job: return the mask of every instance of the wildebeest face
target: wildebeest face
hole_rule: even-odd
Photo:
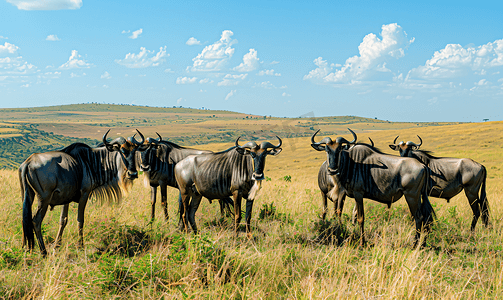
[[[397,145],[396,142],[398,135],[394,140],[393,144],[390,144],[389,147],[393,150],[399,151],[400,156],[403,157],[411,157],[413,156],[412,151],[414,150],[418,150],[419,148],[422,144],[422,140],[418,135],[419,141],[420,139],[420,144],[416,144],[413,142],[409,141],[405,143],[406,142],[400,141]]]
[[[134,179],[138,177],[138,173],[136,169],[136,161],[135,163],[136,155],[136,151],[144,151],[146,148],[142,145],[144,141],[143,135],[137,130],[143,140],[140,142],[137,141],[134,136],[130,137],[126,140],[121,137],[116,139],[110,143],[106,142],[106,137],[110,129],[103,137],[103,142],[108,150],[112,152],[116,150],[119,154],[126,170],[127,170],[126,177],[129,179]]]
[[[239,137],[236,141],[236,151],[243,155],[249,155],[252,157],[254,164],[254,171],[252,175],[252,180],[261,180],[265,179],[264,172],[265,164],[265,160],[267,155],[278,155],[282,150],[280,147],[282,143],[281,139],[277,137],[279,140],[279,145],[275,146],[268,142],[263,142],[260,146],[253,142],[248,143],[243,146],[239,146],[238,143]]]
[[[354,140],[350,142],[342,137],[337,137],[334,142],[330,137],[326,137],[319,142],[315,142],[314,138],[320,130],[319,130],[312,136],[311,141],[311,145],[315,150],[320,151],[325,151],[327,154],[327,170],[328,174],[332,176],[337,174],[339,157],[342,150],[348,148],[350,144],[354,144],[357,139],[356,134],[352,130],[348,128],[349,131],[353,134]]]

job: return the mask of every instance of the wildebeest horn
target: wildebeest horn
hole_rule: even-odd
[[[142,142],[138,142],[135,138],[136,132],[131,139],[132,143],[137,146],[138,146],[144,143],[145,139],[142,133],[137,129],[136,130],[140,136],[142,140],[140,141]]]
[[[332,142],[332,139],[330,137],[326,137],[321,140],[321,141],[317,143],[318,142],[315,142],[314,138],[316,135],[321,129],[319,129],[319,130],[315,132],[311,138],[311,143],[316,145],[327,144]]]
[[[352,134],[354,138],[353,141],[349,142],[349,144],[353,144],[356,143],[357,137],[355,133],[349,128],[348,129]]]
[[[109,151],[112,151],[117,150],[112,147],[115,145],[121,145],[125,143],[126,141],[123,137],[119,137],[114,140],[110,143],[107,142],[107,136],[109,132],[112,129],[110,129],[104,134],[103,139],[103,143],[105,146]]]
[[[240,138],[239,136],[235,143],[235,146],[239,148],[251,148],[249,149],[256,147],[257,145],[256,143],[252,141],[245,144],[246,145],[240,146],[238,143],[238,142]]]
[[[368,137],[371,143],[371,146],[374,147],[374,143],[372,139],[369,137]]]
[[[159,138],[159,142],[163,141],[162,140],[162,138],[160,134],[156,132],[156,134],[157,134]]]
[[[263,142],[260,147],[262,149],[274,148],[275,149],[281,147],[282,143],[282,140],[277,136],[276,136],[278,139],[279,140],[279,144],[276,146],[273,145],[269,142]]]
[[[418,136],[420,135],[417,135],[420,141],[420,144],[419,145],[414,143],[414,142],[409,141],[405,144],[408,146],[413,146],[411,147],[415,150],[419,149],[419,148],[422,144],[422,139]]]
[[[418,144],[417,147],[418,149],[422,144],[422,140],[419,135],[416,136],[419,138],[420,142],[419,146]]]
[[[393,142],[393,144],[397,145],[396,144],[396,140],[398,139],[399,135],[397,135]]]

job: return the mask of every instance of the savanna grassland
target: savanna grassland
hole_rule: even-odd
[[[196,215],[200,233],[196,235],[183,233],[177,227],[177,190],[168,189],[169,220],[165,222],[158,202],[155,221],[150,223],[150,189],[145,187],[141,174],[130,194],[119,203],[99,203],[92,201],[87,206],[83,249],[77,247],[76,203],[70,206],[69,220],[60,249],[54,249],[52,244],[58,229],[60,206],[48,212],[43,223],[44,238],[49,245],[49,256],[43,259],[37,248],[31,253],[22,248],[21,210],[22,203],[16,170],[10,169],[0,170],[0,298],[88,299],[228,299],[359,299],[363,298],[494,299],[503,294],[503,221],[503,172],[502,168],[503,122],[460,124],[397,124],[384,121],[326,124],[320,119],[295,120],[315,129],[322,128],[317,140],[329,134],[351,138],[345,127],[353,128],[361,141],[367,142],[369,136],[385,153],[392,153],[388,146],[398,134],[401,140],[417,141],[417,133],[424,139],[422,149],[433,151],[436,156],[469,157],[485,165],[488,171],[487,194],[490,204],[491,226],[486,228],[479,222],[474,232],[469,232],[472,213],[463,192],[448,202],[442,199],[430,198],[438,217],[424,247],[412,248],[414,229],[404,198],[390,207],[365,199],[365,226],[367,245],[358,247],[359,229],[348,220],[355,202],[348,197],[344,210],[342,227],[334,232],[333,221],[320,222],[321,198],[317,184],[317,172],[326,155],[311,149],[309,136],[296,136],[285,138],[282,153],[275,157],[268,157],[265,170],[266,179],[255,203],[252,219],[253,239],[248,239],[243,231],[236,239],[233,234],[231,217],[221,218],[217,202],[203,201]],[[222,150],[232,145],[231,140],[218,143],[200,144],[198,148]],[[221,122],[230,130],[240,131],[239,122],[246,122],[241,116]],[[146,135],[155,136],[156,126],[152,126]],[[265,118],[260,117],[247,122],[263,122]],[[103,132],[109,127],[92,127]]]

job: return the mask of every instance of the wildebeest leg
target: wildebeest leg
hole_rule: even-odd
[[[188,219],[191,226],[194,234],[197,234],[197,230],[198,231],[195,219],[195,215],[200,204],[202,197],[201,195],[193,195],[190,202],[190,206],[189,208],[190,210],[188,215]]]
[[[180,194],[181,198],[180,215],[180,216],[185,232],[187,232],[189,231],[188,224],[188,215],[189,207],[190,195],[186,194]]]
[[[63,232],[67,224],[68,220],[68,216],[69,204],[65,204],[62,209],[60,217],[60,224],[59,228],[55,241],[55,246],[58,247],[62,244],[61,243]]]
[[[405,194],[405,198],[409,208],[411,214],[415,221],[416,227],[416,231],[414,239],[414,247],[416,247],[420,239],[420,235],[422,230],[423,220],[422,222],[423,217],[421,212],[419,208],[419,204],[421,203],[421,194],[417,195],[417,197]]]
[[[246,230],[248,238],[251,238],[251,228],[250,224],[251,220],[252,210],[254,201],[252,200],[248,200],[247,198],[246,203],[246,212],[245,216],[246,222]]]
[[[357,220],[357,206],[355,205],[352,212],[351,221],[353,225],[355,225]]]
[[[155,219],[155,207],[157,191],[157,186],[151,186],[151,221],[154,221]]]
[[[83,247],[84,246],[83,235],[83,231],[84,223],[85,219],[84,214],[89,194],[87,193],[83,193],[83,194],[79,201],[78,206],[78,214],[77,218],[78,224],[79,244],[78,242],[79,247]]]
[[[474,231],[479,218],[481,214],[480,209],[479,201],[477,193],[477,191],[476,190],[474,194],[470,189],[465,188],[465,194],[467,198],[471,208],[473,212],[473,216],[471,226],[471,231]]]
[[[337,206],[335,212],[340,224],[342,224],[342,213],[346,196],[345,193],[342,193],[338,195]],[[334,205],[335,207],[335,203],[334,201]]]
[[[235,191],[233,192],[234,204],[234,208],[235,228],[235,232],[236,238],[238,235],[238,231],[239,225],[241,221],[241,203],[242,195],[239,191]]]
[[[355,199],[357,212],[357,220],[359,224],[361,237],[360,238],[360,246],[364,247],[365,242],[364,231],[364,212],[363,197],[358,195],[359,196],[355,195]]]
[[[33,222],[35,234],[37,238],[41,252],[44,257],[48,254],[47,253],[43,239],[42,234],[41,226],[43,218],[44,218],[47,211],[47,209],[49,205],[50,199],[43,197],[45,198],[39,198],[37,211],[36,212],[34,217],[33,218]]]
[[[322,200],[322,206],[323,208],[321,217],[323,221],[324,220],[326,219],[326,215],[328,211],[327,204],[327,195],[322,191],[321,190]]]
[[[162,185],[160,186],[161,198],[161,205],[163,209],[164,213],[165,219],[167,222],[169,220],[169,216],[167,208],[167,185]]]

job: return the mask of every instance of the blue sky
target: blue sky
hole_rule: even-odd
[[[462,121],[503,120],[503,1],[385,1],[251,1],[244,4],[238,1],[127,1],[50,0],[42,1],[0,0],[0,107],[23,107],[90,102],[220,109],[263,115],[295,117],[307,114],[318,116],[354,115],[394,121]]]

